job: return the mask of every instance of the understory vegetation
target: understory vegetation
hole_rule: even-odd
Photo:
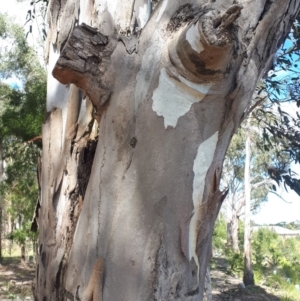
[[[252,258],[255,281],[256,285],[264,285],[269,287],[278,292],[282,299],[286,301],[296,301],[300,300],[300,235],[293,237],[284,237],[279,235],[274,231],[269,228],[262,227],[252,233]],[[225,258],[231,272],[240,278],[242,277],[244,265],[243,252],[244,239],[243,232],[243,222],[240,223],[239,232],[239,244],[240,252],[234,252],[231,247],[227,242],[227,235],[226,222],[224,217],[220,216],[216,223],[213,236],[213,251],[214,257],[221,257]],[[300,224],[291,223],[294,230],[300,230]],[[291,228],[288,223],[285,228]]]

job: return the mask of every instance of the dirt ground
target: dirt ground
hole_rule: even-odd
[[[32,263],[24,265],[21,264],[20,258],[4,258],[1,263],[0,268],[0,301],[9,300],[33,300],[32,293],[32,281],[34,278],[34,264]]]
[[[253,286],[245,288],[241,287],[242,280],[235,277],[228,268],[225,261],[219,258],[214,260],[214,269],[211,269],[211,276],[213,300],[214,301],[281,301],[280,297],[270,290],[270,288],[263,286]],[[3,260],[0,266],[0,301],[9,300],[33,300],[32,293],[32,281],[34,278],[34,264],[21,265],[19,258],[10,258]]]
[[[242,283],[242,279],[235,277],[230,271],[227,266],[226,262],[221,258],[215,258],[213,260],[215,268],[211,270],[211,277],[213,301],[280,301],[279,292],[272,291],[269,287],[263,286],[249,286],[245,288]]]

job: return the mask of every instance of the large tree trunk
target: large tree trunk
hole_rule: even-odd
[[[249,131],[250,131],[250,119],[249,117],[246,136],[245,149],[245,170],[244,174],[245,188],[245,214],[244,237],[244,270],[243,281],[245,285],[254,285],[254,276],[252,268],[251,251],[251,227],[250,223],[251,211],[251,191],[250,174],[251,152],[251,143]]]
[[[225,193],[218,190],[223,161],[230,139],[246,113],[258,79],[267,71],[274,54],[288,32],[299,5],[298,0],[280,1],[240,1],[240,6],[231,1],[161,0],[156,6],[154,1],[138,0],[81,0],[53,0],[49,2],[48,15],[49,30],[48,37],[49,67],[47,105],[48,117],[43,129],[43,157],[41,197],[38,221],[40,227],[35,296],[36,300],[100,300],[103,294],[103,300],[202,300],[206,272],[211,253],[211,242],[213,226]],[[54,68],[53,74],[62,84],[50,75]]]

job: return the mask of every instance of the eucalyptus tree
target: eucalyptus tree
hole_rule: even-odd
[[[232,140],[225,158],[222,179],[222,187],[228,188],[228,194],[223,206],[226,213],[228,236],[228,243],[234,252],[239,252],[238,230],[239,226],[239,221],[245,213],[245,161],[246,157],[245,142],[247,134],[247,130],[242,126]],[[252,154],[249,156],[251,164],[250,179],[251,191],[250,195],[251,201],[251,211],[254,212],[258,210],[261,203],[267,200],[267,194],[272,189],[274,181],[271,179],[267,171],[267,167],[271,164],[272,155],[271,154],[261,149],[263,139],[259,133],[256,132],[260,129],[253,127],[251,133]]]
[[[260,120],[256,119],[257,111],[262,109],[260,107],[256,107],[250,116],[248,116],[234,136],[228,149],[224,163],[221,186],[228,189],[228,194],[223,206],[226,215],[228,232],[228,243],[234,252],[239,252],[238,230],[239,226],[239,221],[245,213],[245,171],[249,176],[249,188],[247,188],[250,192],[250,211],[255,213],[259,210],[261,203],[267,201],[268,193],[273,193],[277,195],[276,183],[269,174],[269,170],[270,166],[285,166],[287,169],[291,161],[288,155],[282,153],[282,146],[266,148],[265,141],[265,136],[266,130],[261,127]],[[249,146],[247,152],[245,142],[248,139]],[[246,158],[249,160],[248,166],[245,170]],[[269,137],[269,142],[274,141],[274,137]]]
[[[5,167],[1,169],[1,178],[0,191],[2,212],[15,224],[19,227],[10,227],[9,238],[21,245],[22,259],[25,259],[25,243],[28,238],[34,239],[36,235],[32,234],[30,230],[34,209],[38,196],[38,185],[36,177],[36,171],[37,159],[40,155],[41,142],[31,143],[41,135],[41,126],[45,113],[46,81],[45,70],[41,65],[34,50],[28,45],[23,28],[17,25],[5,15],[0,14],[0,107],[0,143],[1,165],[5,161]]]
[[[103,300],[202,300],[205,275],[210,257],[213,226],[226,192],[219,189],[223,160],[232,136],[248,112],[253,92],[259,79],[268,71],[275,53],[289,31],[300,5],[299,1],[242,1],[200,0],[170,1],[120,0],[68,1],[50,0],[48,6],[47,58],[48,62],[47,119],[43,127],[43,161],[41,181],[41,199],[38,210],[39,244],[35,290],[35,300],[63,300],[67,299]]]

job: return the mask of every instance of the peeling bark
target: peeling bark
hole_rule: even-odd
[[[47,102],[48,118],[43,128],[43,165],[42,169],[40,211],[38,222],[40,228],[35,293],[35,300],[82,300],[83,296],[91,300],[99,297],[89,294],[90,280],[95,275],[94,264],[102,258],[105,266],[101,291],[104,300],[202,300],[206,272],[211,253],[211,242],[214,223],[226,192],[219,191],[219,186],[223,160],[232,135],[247,111],[256,83],[265,72],[279,44],[288,32],[299,5],[296,0],[290,0],[283,3],[274,2],[267,7],[260,1],[241,1],[237,4],[221,1],[170,1],[122,0],[69,1],[52,0],[49,4],[48,21],[50,28],[48,36],[49,61],[48,94]],[[51,74],[53,68],[53,74],[62,84],[58,83]]]

